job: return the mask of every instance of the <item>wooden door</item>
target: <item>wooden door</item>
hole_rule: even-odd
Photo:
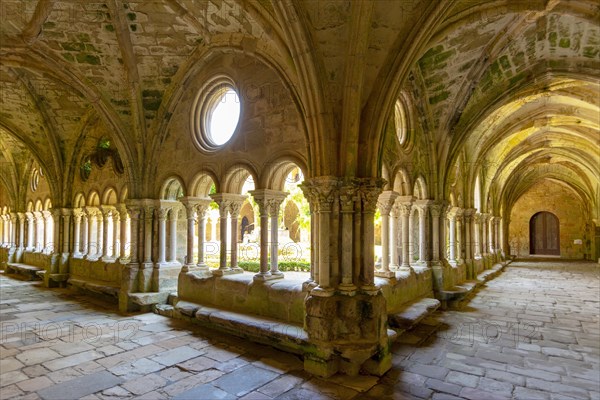
[[[530,223],[530,254],[555,255],[560,255],[559,234],[559,223],[558,219],[554,214],[547,212],[539,212],[532,216]]]

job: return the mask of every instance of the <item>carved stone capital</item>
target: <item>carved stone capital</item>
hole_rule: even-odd
[[[340,184],[339,179],[329,176],[323,176],[305,180],[300,186],[303,191],[305,196],[310,203],[316,204],[319,212],[330,212],[337,195]]]
[[[362,209],[364,213],[374,213],[377,207],[377,203],[383,187],[385,183],[385,180],[378,178],[363,178],[359,180],[360,185],[359,188],[360,197],[362,205]]]
[[[378,198],[378,207],[382,215],[389,215],[395,203],[395,202],[399,195],[397,192],[391,191],[383,191]]]
[[[339,197],[341,209],[341,213],[350,213],[354,212],[355,202],[359,199],[358,194],[358,189],[356,186],[350,185],[345,184],[339,188]]]

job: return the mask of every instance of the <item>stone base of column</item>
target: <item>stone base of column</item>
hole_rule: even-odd
[[[20,248],[17,248],[14,254],[14,256],[15,262],[20,263],[22,262],[22,257],[25,250],[23,247],[18,247]]]
[[[253,280],[255,281],[259,281],[263,282],[272,280],[281,279],[283,278],[283,274],[279,275],[274,275],[269,272],[265,274],[258,273],[254,275]]]
[[[345,295],[337,294],[327,297],[315,296],[311,293],[307,298],[305,304],[306,313],[305,324],[310,343],[316,346],[316,352],[304,355],[304,366],[307,371],[318,376],[327,377],[339,372],[353,376],[363,372],[380,376],[391,368],[390,338],[387,329],[387,318],[385,297],[380,293],[373,296],[361,293],[351,297]]]
[[[154,268],[152,282],[152,292],[177,291],[179,275],[181,271],[181,264],[178,262],[171,262],[166,265],[163,265],[159,267],[155,266]]]
[[[356,295],[357,291],[357,287],[355,285],[346,283],[341,283],[338,287],[340,294],[348,296],[352,296]]]
[[[138,270],[138,292],[148,292],[152,291],[152,284],[154,265],[153,263],[140,263]]]
[[[310,291],[311,296],[322,297],[329,297],[334,296],[335,292],[333,288],[318,286],[315,287],[315,288]]]
[[[310,279],[302,283],[302,291],[305,292],[309,292],[317,287],[317,284],[314,280]]]
[[[128,264],[124,265],[121,271],[121,286],[118,297],[119,305],[119,312],[127,312],[138,311],[140,307],[130,300],[129,293],[137,291],[139,284],[139,271],[140,265],[136,263],[132,264]]]
[[[445,287],[445,281],[444,266],[441,261],[432,261],[430,266],[432,273],[432,280],[434,292],[442,291]]]
[[[376,270],[374,274],[375,274],[376,277],[386,278],[390,279],[391,278],[395,278],[395,274],[394,272],[390,270],[391,271]]]
[[[100,260],[106,263],[114,263],[118,260],[115,257],[111,256],[103,256]]]

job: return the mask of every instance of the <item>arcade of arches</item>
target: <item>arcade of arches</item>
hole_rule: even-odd
[[[3,1],[0,31],[0,235],[2,267],[40,279],[49,287],[67,286],[112,297],[121,311],[156,311],[212,326],[303,355],[306,370],[326,377],[337,372],[382,374],[391,366],[390,344],[409,305],[452,306],[512,257],[545,254],[572,259],[594,260],[600,257],[600,33],[598,4],[590,0],[473,1],[469,0],[257,1],[75,1],[41,0],[37,1]]]

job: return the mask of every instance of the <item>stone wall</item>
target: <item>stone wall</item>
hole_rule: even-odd
[[[553,213],[559,219],[560,237],[560,258],[566,258],[583,259],[585,253],[591,253],[593,239],[586,230],[586,224],[580,199],[575,195],[573,191],[558,183],[546,180],[535,185],[518,200],[512,210],[510,219],[509,234],[510,255],[525,256],[530,255],[529,222],[532,216],[538,212],[545,211]],[[574,244],[575,239],[581,239],[583,244]],[[586,243],[589,238],[591,243]]]

